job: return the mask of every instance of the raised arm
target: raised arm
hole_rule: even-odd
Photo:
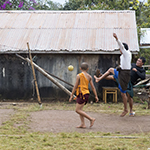
[[[117,33],[113,33],[113,37],[115,38],[117,42],[121,52],[124,53],[125,50],[123,45],[119,39],[118,38],[116,34]]]

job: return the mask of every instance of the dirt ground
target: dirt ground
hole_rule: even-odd
[[[56,132],[54,133],[63,132],[83,132],[81,133],[90,132],[104,132],[109,133],[107,132],[113,133],[128,134],[137,133],[150,132],[150,125],[149,120],[150,122],[150,116],[138,116],[130,117],[127,115],[124,117],[119,117],[118,115],[114,115],[101,113],[94,113],[88,112],[88,114],[96,119],[94,126],[91,128],[89,128],[90,123],[86,118],[86,124],[87,128],[85,129],[80,129],[75,127],[79,125],[80,125],[80,120],[78,114],[75,113],[77,112],[71,111],[51,110],[46,110],[44,111],[35,112],[31,113],[31,119],[32,121],[30,125],[31,131],[50,132]]]
[[[0,125],[1,127],[2,123],[8,120],[10,116],[10,114],[13,114],[14,110],[12,109],[0,109]]]
[[[80,125],[80,120],[78,114],[75,113],[77,112],[72,111],[52,110],[42,110],[44,111],[32,112],[30,118],[31,122],[29,125],[30,128],[29,131],[50,132],[56,133],[61,132],[79,132],[83,133],[90,132],[104,132],[109,133],[107,132],[114,133],[118,133],[126,135],[134,133],[137,133],[150,132],[150,125],[149,120],[150,122],[150,116],[138,116],[130,117],[127,115],[124,117],[119,117],[119,115],[115,115],[100,113],[87,112],[88,114],[96,119],[94,126],[91,128],[89,128],[90,123],[87,119],[85,120],[87,128],[85,129],[80,129],[75,127],[79,125]],[[1,126],[3,122],[9,119],[11,114],[14,113],[13,109],[0,109],[0,126]]]

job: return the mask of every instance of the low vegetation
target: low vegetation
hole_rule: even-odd
[[[0,149],[10,150],[30,150],[34,149],[43,150],[67,150],[65,149],[72,150],[110,150],[108,149],[115,150],[134,150],[132,149],[141,150],[147,150],[150,146],[150,133],[144,133],[128,135],[128,136],[121,135],[118,133],[113,134],[111,133],[94,132],[84,133],[80,133],[76,132],[72,133],[53,133],[29,132],[28,127],[29,122],[30,124],[30,112],[40,111],[45,110],[75,110],[75,102],[70,103],[66,102],[56,102],[54,103],[44,103],[41,109],[38,104],[34,103],[15,103],[17,104],[9,103],[0,105],[0,109],[14,109],[14,112],[9,119],[9,120],[3,123],[0,128]],[[120,114],[120,111],[122,111],[122,103],[114,104],[110,103],[106,104],[100,103],[96,103],[90,104],[90,103],[85,106],[85,111],[90,111],[99,113],[109,113]],[[146,108],[148,104],[144,104],[134,103],[134,111],[139,115],[150,115],[150,111]]]

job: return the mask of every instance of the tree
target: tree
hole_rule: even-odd
[[[66,2],[63,8],[61,9],[64,10],[76,10],[80,9],[80,7],[84,5],[84,0],[69,0],[69,2]]]
[[[11,3],[9,0],[8,1],[4,0],[0,0],[0,10],[9,9],[12,4]]]
[[[0,0],[0,10],[58,10],[62,8],[62,5],[58,3],[54,3],[50,0],[48,1],[46,0],[43,4],[43,1],[41,0]]]
[[[0,0],[0,10],[21,10],[19,9],[24,10],[35,10],[36,6],[38,5],[35,0]]]
[[[45,0],[45,2],[44,2],[41,0],[37,0],[38,5],[37,5],[36,9],[39,10],[61,10],[63,6],[59,3],[56,3],[50,0],[49,1]]]

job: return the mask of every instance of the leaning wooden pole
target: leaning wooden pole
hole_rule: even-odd
[[[39,104],[41,105],[42,103],[41,104],[41,100],[40,96],[37,82],[35,72],[33,63],[31,53],[29,46],[29,43],[27,41],[27,45],[29,53],[30,61],[32,69],[34,80],[35,85],[38,99]]]
[[[43,69],[33,62],[32,63],[33,64],[35,69],[36,69],[46,77],[50,80],[57,86],[65,92],[70,96],[71,94],[71,92],[58,82],[52,77]],[[16,56],[22,59],[27,61],[27,62],[31,63],[31,62],[29,58],[25,58],[21,56],[18,54],[16,54]],[[77,96],[73,95],[74,98]]]
[[[148,102],[148,109],[150,109],[150,87],[149,85],[149,89]]]
[[[58,82],[52,77],[43,69],[37,65],[33,62],[34,67],[41,73],[50,80],[56,85],[60,88],[70,96],[71,94],[71,92]],[[31,63],[30,59],[28,58],[26,58],[27,62]],[[75,97],[75,96],[74,95],[74,97]]]

